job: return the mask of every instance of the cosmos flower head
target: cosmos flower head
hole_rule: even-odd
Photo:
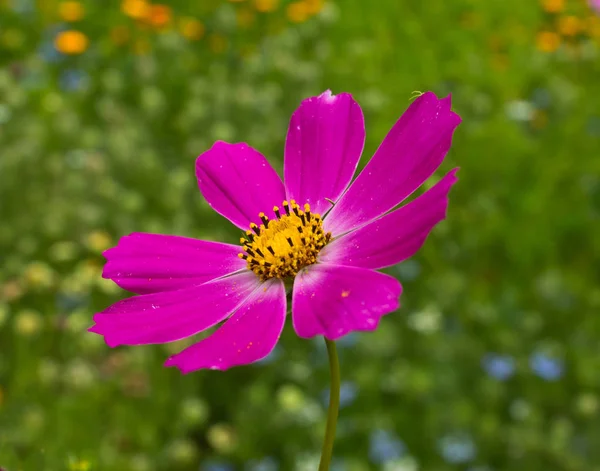
[[[399,263],[415,254],[435,225],[446,216],[449,190],[456,181],[456,169],[450,171],[433,187],[404,206],[399,206],[437,170],[447,153],[460,117],[451,110],[450,96],[439,100],[431,91],[420,95],[397,121],[362,172],[353,180],[365,141],[365,125],[361,108],[348,92],[337,95],[327,92],[304,100],[292,116],[285,144],[283,181],[264,156],[245,143],[232,144],[219,141],[196,159],[196,175],[201,193],[213,209],[243,231],[237,245],[159,234],[135,233],[121,238],[117,246],[106,251],[103,276],[139,295],[125,299],[96,314],[90,331],[103,335],[109,346],[163,343],[182,339],[219,325],[211,335],[167,359],[166,366],[175,366],[185,373],[203,368],[224,369],[261,360],[272,351],[283,330],[290,299],[292,324],[298,336],[308,338],[321,335],[333,341],[355,331],[373,331],[384,315],[399,309],[400,281],[376,270]]]

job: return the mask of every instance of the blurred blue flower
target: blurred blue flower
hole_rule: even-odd
[[[468,436],[464,434],[458,434],[454,435],[448,435],[439,440],[438,445],[441,453],[443,457],[447,462],[455,464],[464,463],[468,462],[475,458],[476,452],[476,447],[472,439]]]
[[[55,48],[53,43],[50,39],[41,43],[38,48],[38,55],[45,61],[49,63],[55,63],[59,62],[64,59],[64,56]]]
[[[76,69],[70,69],[63,71],[60,77],[59,82],[61,88],[66,91],[75,91],[80,90],[86,87],[88,83],[89,79],[87,73],[84,71]]]
[[[336,341],[337,346],[341,348],[349,348],[354,347],[357,343],[359,339],[359,335],[355,332],[352,332],[342,337]]]
[[[381,464],[401,458],[406,453],[406,447],[403,441],[398,438],[394,433],[388,430],[379,429],[372,432],[370,436],[369,447],[369,457],[372,462],[377,464]]]
[[[234,466],[230,463],[222,461],[206,461],[200,465],[199,471],[235,471]]]
[[[599,137],[600,135],[600,117],[598,116],[591,116],[588,121],[587,126],[586,126],[588,134],[595,137]]]
[[[348,468],[344,460],[340,459],[333,458],[331,463],[330,470],[331,471],[346,471]]]
[[[564,372],[564,363],[561,359],[552,357],[542,352],[534,352],[530,358],[530,367],[536,375],[547,381],[555,381],[561,378]]]
[[[281,355],[282,349],[279,345],[276,345],[274,349],[264,358],[254,363],[254,365],[263,365],[272,363],[278,359]]]
[[[351,381],[345,381],[340,384],[340,408],[347,406],[354,402],[358,394],[359,388],[357,384]],[[321,396],[322,398],[322,402],[327,406],[329,402],[329,388],[322,392]]]
[[[541,109],[545,109],[549,107],[551,103],[551,96],[550,92],[546,89],[542,88],[537,88],[533,90],[531,96],[531,100],[535,107]]]
[[[487,373],[494,378],[499,380],[504,381],[512,377],[515,371],[515,361],[511,356],[492,353],[487,353],[482,360],[482,366]]]
[[[78,307],[82,306],[88,303],[89,299],[87,295],[60,292],[56,294],[55,300],[56,306],[59,311],[71,311]]]
[[[258,460],[253,460],[247,463],[245,467],[244,466],[245,471],[278,471],[279,467],[277,460],[274,458],[269,456]]]
[[[28,71],[21,80],[21,84],[24,89],[29,90],[40,90],[46,87],[49,81],[48,79],[48,75],[43,73],[39,71]]]
[[[10,120],[12,113],[10,109],[7,105],[3,104],[0,104],[0,125],[6,123]]]
[[[395,272],[399,277],[402,281],[411,281],[417,278],[421,272],[421,266],[419,262],[415,260],[410,259],[403,262],[396,266]]]
[[[35,12],[36,8],[33,0],[13,0],[10,4],[13,11],[22,15],[31,14]]]

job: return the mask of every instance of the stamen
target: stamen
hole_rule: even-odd
[[[294,245],[292,239],[290,237],[286,237],[288,238],[286,239],[290,246],[293,247]]]
[[[272,255],[275,255],[275,253],[272,247],[271,246],[267,246],[267,248]]]
[[[304,211],[306,215],[306,218],[309,222],[311,218],[310,206],[308,203],[304,205]]]
[[[258,248],[256,248],[256,252],[262,257],[264,258],[264,255],[262,251]]]
[[[289,205],[287,201],[283,201],[283,204],[282,202],[286,215],[290,216]]]
[[[280,216],[279,208],[278,206],[274,206],[273,209],[274,212],[277,218],[277,219],[281,219],[281,214]]]
[[[250,227],[256,234],[256,235],[260,236],[260,229],[255,223],[251,223],[250,226]]]
[[[254,240],[254,233],[253,235],[252,231],[246,231],[246,235],[250,242],[253,242]]]
[[[267,218],[265,214],[261,212],[259,215],[260,218],[264,224],[265,228],[268,228],[269,219]]]

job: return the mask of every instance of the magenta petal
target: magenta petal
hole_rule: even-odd
[[[336,201],[351,181],[363,149],[365,138],[365,129],[363,113],[360,107],[347,92],[333,96],[329,90],[318,96],[306,99],[292,115],[286,140],[284,164],[284,179],[288,199],[294,199],[301,205],[307,202],[311,205],[312,212],[322,214],[332,206],[325,198]]]
[[[412,256],[424,243],[428,235],[435,225],[446,217],[448,202],[448,194],[453,184],[458,180],[454,169],[432,188],[408,204],[358,229],[336,239],[325,247],[320,255],[320,260],[325,263],[330,263],[374,269],[378,269],[398,263]]]
[[[241,247],[232,245],[176,236],[141,233],[133,233],[121,238],[117,246],[104,252],[107,262],[103,271],[103,277],[112,280],[124,289],[141,294],[179,289],[204,283],[220,276],[245,268],[246,262],[238,257]]]
[[[382,316],[397,309],[402,288],[398,280],[388,275],[367,269],[323,264],[318,263],[305,268],[299,272],[294,282],[292,307],[293,325],[298,336],[306,338],[321,335],[331,340],[335,340],[353,331],[370,331],[376,328]]]
[[[207,201],[212,208],[243,230],[247,230],[251,222],[260,222],[258,215],[262,211],[269,217],[274,217],[272,210],[273,206],[280,205],[285,198],[285,190],[280,178],[262,154],[244,143],[231,144],[218,141],[207,151],[198,157],[196,163],[196,174],[200,190]]]
[[[272,351],[280,336],[284,325],[286,313],[286,299],[284,283],[276,278],[264,283],[263,287],[255,291],[245,303],[218,329],[209,337],[191,346],[168,359],[164,366],[176,366],[183,374],[203,368],[223,370],[236,366],[255,362],[265,357]]]
[[[178,340],[195,334],[215,325],[229,316],[261,283],[251,271],[215,280],[201,285],[179,290],[136,296],[118,302],[94,316],[95,325],[88,330],[104,336],[106,342],[109,346],[163,343]]]
[[[385,213],[400,203],[420,186],[438,168],[450,148],[453,132],[461,121],[460,117],[450,110],[451,102],[449,97],[440,100],[432,92],[427,92],[415,100],[392,128],[368,164],[330,212],[324,222],[326,229],[336,236],[362,225]]]

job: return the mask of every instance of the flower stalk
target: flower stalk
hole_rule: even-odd
[[[328,471],[330,466],[332,455],[336,429],[339,408],[340,394],[340,373],[338,356],[335,342],[331,341],[324,337],[327,348],[330,369],[331,381],[328,412],[325,435],[322,450],[318,471]]]

